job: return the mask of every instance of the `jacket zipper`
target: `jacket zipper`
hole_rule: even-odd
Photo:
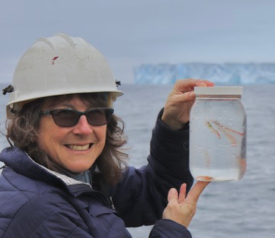
[[[113,210],[116,210],[113,202],[112,196],[110,196],[110,200],[111,206]]]

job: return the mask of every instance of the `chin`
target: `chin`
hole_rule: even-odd
[[[79,173],[84,172],[88,170],[93,166],[91,165],[92,166],[86,165],[76,165],[78,166],[74,165],[75,166],[71,165],[73,166],[66,166],[65,168],[70,171],[74,173]]]

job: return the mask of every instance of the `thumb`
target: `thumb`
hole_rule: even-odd
[[[180,93],[176,95],[177,99],[177,101],[182,102],[193,101],[195,99],[195,95],[193,91],[189,91],[191,92]]]
[[[186,202],[191,204],[192,203],[197,203],[199,198],[201,194],[205,188],[209,183],[210,182],[198,181],[189,192],[186,198]]]

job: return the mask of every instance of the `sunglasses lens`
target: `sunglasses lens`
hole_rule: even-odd
[[[75,126],[78,122],[81,115],[85,115],[90,125],[95,126],[99,126],[107,124],[114,110],[112,109],[94,109],[84,113],[72,110],[66,110],[68,109],[62,110],[52,110],[51,114],[56,124],[61,127],[70,127]]]
[[[77,124],[78,121],[80,116],[76,111],[70,110],[56,110],[52,115],[55,122],[58,126],[63,127],[71,127]]]
[[[86,115],[89,123],[94,126],[99,126],[104,125],[108,123],[109,117],[110,114],[108,109],[98,109],[94,110],[88,111]]]

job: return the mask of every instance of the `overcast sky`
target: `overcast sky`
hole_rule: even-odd
[[[133,68],[143,64],[201,62],[221,63],[226,62],[275,62],[275,0],[80,0],[76,1],[66,0],[1,0],[0,15],[0,82],[11,82],[13,72],[18,61],[27,48],[31,46],[38,37],[48,37],[59,32],[84,38],[102,52],[110,63],[115,77],[125,83],[133,83]]]

